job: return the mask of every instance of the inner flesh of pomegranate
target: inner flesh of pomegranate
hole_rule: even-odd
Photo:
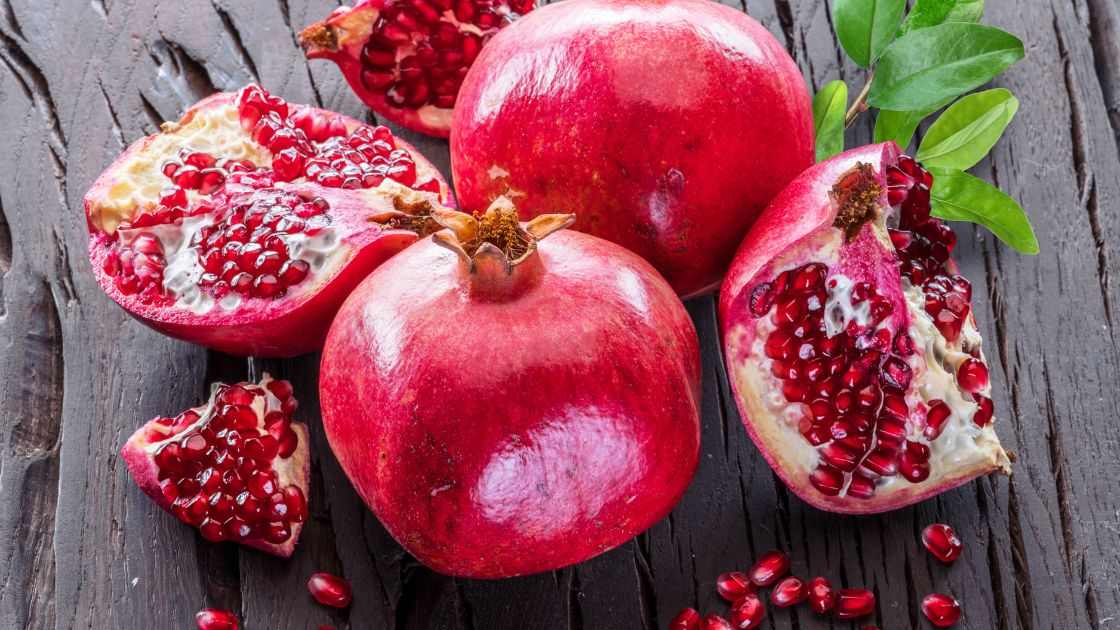
[[[289,556],[307,515],[308,451],[306,426],[291,420],[297,405],[289,382],[273,380],[266,375],[259,385],[241,383],[232,385],[214,384],[208,403],[185,411],[174,417],[156,417],[135,432],[121,451],[137,484],[163,507],[183,522],[199,529],[203,537],[212,542],[229,541],[248,544],[282,556]]]
[[[757,323],[753,351],[763,376],[766,406],[785,428],[787,438],[812,447],[798,450],[812,491],[824,496],[866,500],[908,484],[923,484],[938,467],[947,475],[979,449],[995,448],[1004,467],[1007,461],[990,427],[992,412],[988,374],[970,304],[972,288],[949,258],[957,239],[945,222],[930,216],[931,174],[911,158],[902,155],[880,180],[866,163],[840,177],[830,195],[839,208],[835,225],[846,235],[839,249],[829,246],[773,268],[773,274],[748,288],[747,307]],[[884,196],[891,212],[879,205]]]

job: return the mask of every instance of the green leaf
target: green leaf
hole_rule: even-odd
[[[879,110],[874,127],[874,142],[878,143],[892,140],[896,142],[903,151],[907,148],[918,125],[931,112],[901,112],[889,110]]]
[[[887,48],[877,66],[868,99],[869,104],[878,108],[899,111],[919,111],[933,108],[938,103],[969,91],[985,83],[1024,56],[1023,44],[1017,37],[999,29],[972,23],[947,23],[914,31],[896,40]]]
[[[1016,201],[987,182],[956,169],[930,168],[934,181],[931,195],[932,215],[954,221],[966,221],[987,227],[1000,239],[1019,252],[1027,254],[1037,254],[1039,250],[1038,242],[1026,214]]]
[[[813,106],[814,126],[816,142],[816,160],[820,162],[843,151],[844,145],[844,123],[848,97],[848,90],[846,85],[843,81],[835,80],[825,85],[813,98]]]
[[[848,55],[860,66],[866,68],[875,62],[895,36],[906,7],[906,0],[834,0],[832,13],[835,31],[842,46]]]
[[[948,108],[929,128],[915,157],[925,165],[966,170],[976,164],[990,151],[1014,116],[1020,103],[1009,90],[998,88],[965,96]]]
[[[947,22],[978,22],[982,16],[983,10],[983,0],[917,0],[899,30],[899,36],[903,35],[914,30],[931,27]]]

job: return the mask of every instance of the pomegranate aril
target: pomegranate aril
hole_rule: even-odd
[[[195,619],[198,630],[238,630],[238,622],[236,616],[231,612],[223,610],[210,608],[206,608],[196,613]]]
[[[731,623],[733,627],[742,630],[751,630],[760,626],[765,616],[765,607],[761,599],[755,593],[750,593],[745,595],[733,604],[731,611]]]
[[[750,580],[755,586],[770,586],[787,573],[790,565],[788,556],[784,553],[779,551],[770,551],[759,558],[747,574]]]
[[[974,394],[978,393],[988,386],[988,371],[986,366],[980,361],[974,358],[967,358],[957,367],[957,382],[961,389]]]
[[[836,594],[836,599],[834,615],[837,619],[844,620],[856,619],[868,616],[874,611],[875,603],[875,595],[867,589],[841,589]]]
[[[736,571],[720,574],[717,579],[716,584],[717,591],[721,597],[729,602],[734,602],[746,595],[755,591],[755,588],[746,574],[741,572]]]
[[[792,576],[785,578],[776,584],[771,592],[770,597],[771,601],[775,606],[783,608],[799,604],[805,600],[808,594],[806,584],[799,578]]]
[[[923,431],[924,437],[931,441],[935,440],[941,435],[945,425],[952,413],[951,408],[944,402],[936,399],[929,401],[926,419],[926,425]]]
[[[834,609],[836,602],[836,595],[832,588],[830,583],[824,577],[815,577],[808,582],[807,589],[807,599],[813,611],[819,614],[826,614]]]
[[[923,545],[931,555],[944,564],[949,565],[956,561],[963,549],[963,544],[953,529],[947,524],[933,524],[928,526],[922,531],[921,538]]]
[[[984,427],[988,425],[992,418],[994,410],[993,403],[991,399],[982,395],[977,394],[973,396],[978,405],[978,407],[972,418],[973,422],[979,427]]]
[[[816,468],[810,475],[810,483],[820,492],[828,496],[837,496],[843,487],[844,481],[843,473],[829,466],[821,465]]]
[[[921,603],[921,610],[926,617],[936,628],[947,628],[956,624],[961,616],[961,610],[959,602],[949,595],[936,593],[925,596]]]
[[[685,608],[678,613],[670,622],[667,630],[700,630],[701,626],[701,618],[699,612],[692,608]]]
[[[319,572],[314,574],[308,579],[307,587],[313,598],[322,605],[345,609],[350,603],[352,598],[351,587],[345,579],[329,573]]]
[[[703,619],[702,630],[733,630],[733,627],[728,620],[719,615],[714,614],[710,614]]]

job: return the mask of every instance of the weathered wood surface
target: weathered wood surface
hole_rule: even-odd
[[[977,310],[993,364],[999,434],[1017,456],[1014,478],[984,479],[913,508],[878,517],[839,518],[807,508],[778,483],[746,436],[727,391],[710,297],[688,304],[701,336],[705,365],[702,465],[690,490],[674,514],[631,543],[572,569],[498,583],[457,580],[433,574],[402,552],[353,493],[318,430],[315,357],[254,364],[294,380],[314,436],[313,514],[294,559],[282,561],[229,545],[210,545],[149,502],[131,483],[116,450],[143,419],[194,405],[214,378],[243,379],[250,368],[242,361],[165,338],[130,319],[99,291],[89,272],[81,197],[98,172],[124,147],[205,94],[255,80],[288,99],[366,116],[332,65],[303,61],[293,33],[334,8],[325,0],[139,2],[134,0],[0,0],[0,444],[0,628],[186,629],[200,606],[217,605],[238,611],[248,629],[311,628],[605,629],[662,628],[682,605],[720,610],[713,577],[773,547],[792,553],[795,573],[872,586],[880,601],[873,621],[886,630],[925,627],[916,604],[931,589],[952,592],[963,601],[965,629],[1120,628],[1120,355],[1112,321],[1120,316],[1120,293],[1111,278],[1120,272],[1120,7],[1112,0],[989,1],[988,20],[1023,37],[1029,55],[999,81],[1019,94],[1023,105],[1007,136],[977,171],[1023,202],[1044,246],[1038,257],[1019,257],[984,232],[960,226],[959,260],[977,289]],[[841,76],[855,88],[863,76],[837,50],[824,0],[747,0],[745,8],[784,41],[814,86]],[[318,568],[342,573],[352,581],[358,596],[348,613],[314,606],[303,588],[307,575]],[[932,521],[951,521],[965,538],[966,555],[949,571],[935,564],[920,548],[916,533]],[[803,609],[771,615],[767,628],[849,627],[821,621]],[[407,136],[446,170],[446,144]],[[850,131],[851,143],[870,140],[870,119]]]

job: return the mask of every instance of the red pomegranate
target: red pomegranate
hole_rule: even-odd
[[[288,381],[273,380],[266,373],[260,383],[213,384],[209,401],[172,417],[156,417],[136,431],[120,451],[135,482],[153,501],[185,523],[198,528],[202,536],[211,542],[235,541],[285,558],[291,555],[307,515],[307,496],[310,464],[306,426],[291,419],[298,405]]]
[[[91,265],[102,289],[133,316],[166,334],[237,355],[291,356],[319,349],[334,312],[353,287],[383,260],[415,241],[431,206],[447,201],[448,187],[431,163],[383,127],[372,127],[334,113],[287,103],[252,84],[239,92],[215,94],[190,108],[178,123],[165,123],[160,133],[136,141],[94,183],[85,197]]]
[[[873,513],[908,505],[993,471],[1009,472],[1010,464],[993,428],[988,373],[970,303],[971,287],[950,257],[956,238],[947,224],[929,216],[930,173],[889,143],[855,149],[808,169],[775,198],[743,242],[721,290],[719,310],[729,376],[745,426],[770,465],[795,493],[812,505],[834,512]]]
[[[539,8],[493,38],[465,79],[454,114],[451,138],[452,167],[461,206],[479,210],[501,195],[514,199],[524,220],[543,212],[572,211],[579,216],[575,228],[621,244],[652,262],[681,296],[688,297],[716,289],[742,237],[771,198],[815,159],[810,99],[797,65],[766,29],[740,11],[706,0],[569,0]]]
[[[310,25],[300,33],[299,40],[308,58],[331,60],[337,64],[353,90],[367,106],[390,121],[416,131],[440,137],[448,137],[452,110],[465,75],[483,47],[499,29],[533,9],[534,0],[361,0],[352,7],[343,6],[334,10],[327,19]]]
[[[667,514],[687,487],[698,460],[699,355],[694,328],[680,301],[660,276],[642,259],[607,241],[571,231],[554,232],[571,223],[572,215],[542,215],[521,226],[510,203],[500,199],[479,218],[453,211],[438,211],[433,217],[448,228],[406,250],[370,275],[345,302],[330,330],[322,355],[320,385],[324,430],[341,465],[361,496],[406,550],[433,569],[450,575],[491,578],[534,573],[579,562],[621,544]]]

